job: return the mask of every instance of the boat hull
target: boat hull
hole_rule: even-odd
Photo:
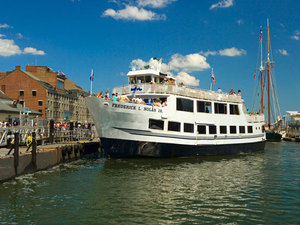
[[[159,158],[182,157],[204,156],[215,155],[222,155],[253,152],[260,151],[264,150],[265,145],[265,141],[256,142],[252,143],[217,145],[189,145],[175,144],[165,143],[147,142],[127,140],[116,139],[110,138],[101,138],[101,142],[103,147],[104,153],[106,157],[119,158],[126,158],[149,157]]]
[[[274,132],[268,132],[267,131],[266,136],[267,141],[274,142],[280,142],[282,139],[282,135],[278,133]]]

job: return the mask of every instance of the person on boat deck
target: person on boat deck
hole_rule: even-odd
[[[125,102],[130,102],[129,98],[125,95],[121,95],[120,98],[120,102],[124,103]]]
[[[222,93],[222,91],[220,87],[217,89],[217,93]]]
[[[96,97],[103,98],[103,94],[101,90],[96,96]]]
[[[238,90],[238,96],[241,96],[241,90]]]
[[[119,101],[120,99],[120,97],[117,92],[116,94],[115,97],[116,95],[116,100]]]
[[[158,97],[155,101],[154,106],[161,107],[162,105],[161,106],[161,101]]]
[[[144,104],[144,102],[142,98],[140,97],[142,96],[138,96],[138,98],[136,98],[135,102],[136,100],[136,103],[140,104]]]
[[[108,98],[109,98],[109,94],[107,90],[105,93],[105,94],[107,97]]]
[[[113,101],[117,101],[117,98],[115,94],[113,92],[112,97],[111,101],[112,100]]]
[[[209,110],[207,106],[205,109],[206,114],[207,113],[209,113]]]
[[[149,98],[148,103],[148,104],[153,105],[154,103],[154,99],[153,98]]]
[[[164,107],[168,106],[167,105],[167,100],[165,100],[162,105]]]
[[[230,91],[229,90],[229,95],[233,95],[234,93],[234,91],[232,87]]]
[[[105,100],[109,100],[109,98],[107,94],[106,94],[104,98]]]

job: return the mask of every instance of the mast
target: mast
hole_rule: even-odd
[[[259,38],[260,43],[261,57],[260,73],[261,77],[261,108],[263,114],[264,112],[264,102],[263,87],[263,72],[264,70],[263,65],[262,50],[262,28],[260,28],[260,40]]]
[[[271,109],[270,104],[271,104],[270,101],[270,63],[269,46],[269,19],[267,19],[267,36],[268,34],[267,48],[268,52],[267,53],[267,72],[268,88],[268,128],[270,129],[271,120],[270,111],[270,107]]]

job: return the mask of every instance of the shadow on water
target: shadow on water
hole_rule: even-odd
[[[226,156],[214,156],[194,158],[150,159],[105,159],[81,160],[67,164],[60,165],[49,170],[23,176],[16,179],[2,184],[0,188],[0,224],[114,224],[182,224],[221,223],[258,224],[294,223],[299,222],[300,203],[298,199],[300,182],[300,146],[289,143],[267,143],[265,151],[248,154],[242,154]]]

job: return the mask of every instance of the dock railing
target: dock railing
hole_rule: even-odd
[[[153,83],[155,84],[145,83],[140,84],[135,84],[118,87],[113,89],[113,93],[117,93],[123,95],[134,95],[136,96],[140,94],[171,94],[190,97],[207,100],[219,101],[230,102],[234,102],[238,103],[242,101],[241,96],[235,95],[231,95],[227,93],[219,93],[212,91],[190,88],[184,86],[180,87],[175,85],[163,84]]]

